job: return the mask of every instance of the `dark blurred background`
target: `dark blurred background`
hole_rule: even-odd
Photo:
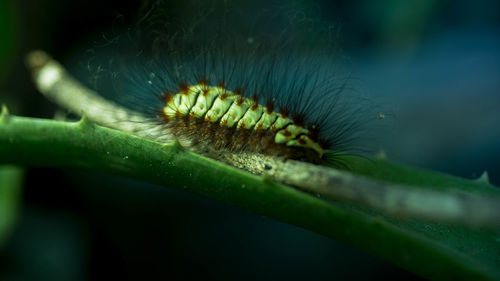
[[[194,195],[170,189],[110,176],[42,168],[29,168],[26,180],[22,216],[14,235],[6,248],[0,250],[0,280],[62,280],[155,279],[178,280],[192,278],[208,280],[301,280],[418,278],[379,259],[327,238]],[[318,18],[341,26],[341,45],[353,64],[355,81],[359,89],[391,108],[391,133],[384,137],[380,148],[393,161],[441,171],[468,178],[475,178],[487,170],[493,183],[500,185],[500,128],[500,2],[495,0],[459,1],[420,0],[408,1],[323,1],[299,1],[305,10],[314,5]],[[85,65],[85,60],[77,57],[87,48],[101,41],[107,32],[116,32],[137,18],[141,1],[53,0],[2,0],[0,4],[0,102],[8,105],[11,112],[19,115],[52,118],[56,108],[36,92],[23,65],[23,56],[31,49],[43,49],[65,64]],[[182,11],[182,16],[188,18],[195,14],[184,6],[186,1],[171,0],[165,3],[167,10]],[[231,1],[250,10],[275,7],[268,1],[242,1]],[[281,1],[271,1],[277,6]]]

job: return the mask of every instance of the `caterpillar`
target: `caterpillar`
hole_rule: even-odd
[[[296,19],[297,14],[288,15],[282,24],[276,24],[276,18],[267,15],[259,17],[259,25],[264,25],[262,19],[282,28],[267,32],[250,23],[246,31],[236,33],[230,29],[231,25],[242,20],[239,15],[229,20],[225,11],[220,17],[211,11],[204,15],[200,15],[198,22],[177,27],[181,32],[162,31],[161,35],[156,34],[157,28],[150,25],[152,21],[146,20],[146,28],[137,28],[121,38],[114,38],[108,46],[119,50],[118,54],[105,54],[106,60],[95,58],[96,64],[88,64],[91,74],[91,84],[98,92],[107,94],[126,109],[123,114],[117,114],[116,122],[132,122],[145,124],[142,128],[134,125],[134,133],[162,142],[177,141],[183,146],[197,153],[241,167],[248,169],[233,159],[257,156],[297,160],[315,164],[342,165],[339,154],[369,150],[367,146],[359,147],[360,136],[367,124],[379,117],[363,98],[356,95],[349,84],[350,71],[343,73],[337,48],[333,43],[335,30],[314,21]],[[249,170],[256,173],[262,173],[260,168]],[[156,18],[154,11],[148,18]],[[228,160],[227,154],[232,154],[232,160]],[[146,37],[154,34],[151,41]],[[131,118],[138,115],[145,118]],[[103,52],[101,47],[96,53]]]
[[[129,32],[123,44],[112,42],[121,50],[117,59],[115,55],[106,66],[99,58],[94,69],[109,69],[107,80],[101,71],[93,79],[98,92],[117,92],[119,102],[149,117],[149,121],[160,127],[151,138],[163,139],[162,129],[169,132],[184,146],[212,158],[221,159],[225,152],[268,155],[285,159],[294,159],[316,164],[331,164],[337,161],[335,155],[355,151],[368,150],[366,146],[360,148],[359,138],[367,124],[378,117],[362,98],[356,95],[349,84],[350,71],[342,69],[344,63],[335,42],[336,29],[309,18],[297,19],[298,15],[291,12],[283,20],[263,13],[243,31],[234,32],[231,27],[242,22],[240,14],[225,12],[221,15],[209,10],[206,15],[199,15],[197,23],[178,24],[175,31],[162,30],[158,36],[158,27],[151,27],[151,21],[147,21],[149,33],[142,30],[133,35]],[[269,31],[261,29],[268,24],[276,29]],[[134,37],[135,42],[130,44],[129,37]]]

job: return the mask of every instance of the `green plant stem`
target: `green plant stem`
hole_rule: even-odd
[[[498,279],[500,275],[498,271],[498,256],[480,255],[473,256],[459,250],[457,245],[443,243],[431,236],[419,234],[418,222],[406,221],[401,222],[396,218],[386,219],[368,210],[342,202],[329,203],[292,188],[275,183],[267,177],[256,176],[195,154],[185,150],[177,144],[167,145],[157,143],[117,131],[100,127],[84,119],[77,123],[73,123],[18,117],[3,114],[0,118],[0,162],[28,165],[83,168],[88,170],[112,173],[141,179],[173,188],[182,189],[252,211],[284,222],[302,227],[349,244],[390,261],[413,272],[432,279],[491,280]],[[485,248],[496,244],[497,231],[486,235]]]

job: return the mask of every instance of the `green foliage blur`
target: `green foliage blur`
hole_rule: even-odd
[[[12,52],[16,47],[16,35],[15,25],[13,21],[13,9],[9,1],[2,1],[0,4],[0,79],[4,78],[4,74],[8,66],[9,58]]]

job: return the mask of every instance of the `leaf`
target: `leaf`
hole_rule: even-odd
[[[7,163],[61,167],[72,167],[123,175],[192,192],[249,210],[255,213],[305,228],[343,242],[383,258],[406,269],[431,279],[478,280],[500,280],[499,229],[480,230],[456,226],[445,226],[433,223],[389,217],[376,210],[339,201],[327,202],[293,188],[276,183],[267,177],[259,177],[210,159],[205,158],[185,150],[180,145],[165,145],[95,125],[84,119],[77,123],[60,122],[49,120],[16,117],[4,114],[0,121],[0,162]],[[349,164],[355,172],[392,181],[404,181],[427,185],[426,180],[435,181],[441,178],[443,188],[450,179],[459,185],[458,189],[477,188],[479,192],[499,193],[492,187],[430,172],[425,172],[380,161],[373,161],[351,158]],[[405,175],[395,176],[404,171]]]

